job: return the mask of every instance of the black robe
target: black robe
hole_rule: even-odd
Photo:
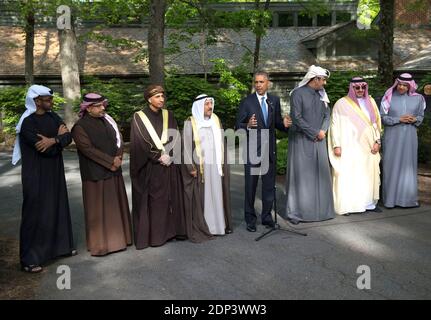
[[[148,132],[138,114],[135,112],[131,125],[130,150],[130,174],[132,182],[132,209],[134,236],[134,241],[137,249],[143,249],[149,246],[159,246],[171,239],[177,237],[184,239],[186,237],[182,179],[180,165],[172,163],[169,167],[160,164],[158,160],[162,153],[156,148]],[[162,111],[155,112],[148,108],[144,110],[159,137],[161,137],[163,126]],[[177,122],[169,110],[168,128],[177,130]],[[175,138],[176,143],[181,144],[181,138],[179,134]],[[172,136],[169,141],[173,141]]]
[[[63,121],[55,112],[48,112],[42,115],[32,114],[23,121],[20,133],[20,143],[22,158],[22,178],[23,194],[22,217],[20,233],[20,259],[22,265],[41,265],[59,256],[70,254],[74,248],[71,219],[70,215],[62,152],[63,148],[71,143],[71,134],[68,133],[58,136],[58,130]],[[35,144],[40,140],[37,133],[49,138],[58,137],[59,143],[52,146],[43,153],[36,150]]]

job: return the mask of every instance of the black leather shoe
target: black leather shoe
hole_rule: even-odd
[[[372,210],[368,210],[366,211],[379,213],[383,212],[382,209],[381,209],[377,206]]]
[[[232,229],[228,228],[226,229],[225,230],[225,234],[230,234],[234,231]]]
[[[298,220],[288,219],[289,222],[294,225],[298,225],[299,223],[299,221]]]
[[[254,225],[247,225],[247,231],[252,232],[256,232],[256,226]]]
[[[267,228],[271,229],[275,228],[275,222],[273,221],[269,221],[271,222],[262,222],[262,226],[263,225]]]

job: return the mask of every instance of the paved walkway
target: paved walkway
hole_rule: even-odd
[[[232,203],[235,229],[233,234],[200,244],[194,244],[187,241],[171,242],[161,247],[137,251],[133,246],[126,251],[104,257],[91,257],[86,250],[80,179],[76,152],[65,151],[64,156],[75,238],[79,252],[77,256],[56,261],[49,265],[41,275],[25,275],[25,277],[39,277],[39,284],[34,287],[34,298],[41,299],[401,299],[431,299],[431,207],[425,206],[415,209],[392,209],[379,213],[351,215],[320,223],[299,224],[296,228],[308,233],[306,237],[278,231],[258,242],[253,239],[266,229],[259,225],[257,233],[248,233],[242,220],[243,194],[243,173],[241,167],[233,167],[232,172]],[[18,239],[21,202],[20,166],[14,168],[10,164],[10,153],[0,153],[0,238]],[[57,290],[57,266],[65,264],[71,268],[71,290]],[[356,268],[361,265],[369,266],[371,273],[371,289],[359,290],[356,285],[359,275]],[[284,187],[279,185],[279,211],[284,212]],[[127,190],[131,201],[127,157],[124,170]],[[2,268],[3,273],[16,271]],[[259,199],[256,204],[258,211],[261,204]],[[0,278],[5,279],[9,275],[1,274]],[[282,220],[282,226],[289,226]]]

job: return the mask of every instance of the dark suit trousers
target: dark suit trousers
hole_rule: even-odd
[[[275,175],[274,168],[274,163],[270,160],[267,174],[261,175],[250,175],[252,165],[248,164],[245,165],[245,220],[248,225],[255,225],[257,218],[254,207],[255,198],[257,185],[259,177],[263,178],[262,179],[262,212],[261,219],[262,223],[273,221],[271,214],[274,198]],[[259,169],[253,165],[253,166],[254,171]]]

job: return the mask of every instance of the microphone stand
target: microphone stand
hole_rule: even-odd
[[[273,189],[274,197],[273,205],[274,217],[274,226],[264,233],[255,239],[256,242],[260,240],[271,233],[278,230],[281,231],[293,233],[298,235],[307,236],[307,234],[296,230],[291,228],[283,228],[278,224],[277,219],[278,214],[277,213],[277,184],[275,180]],[[267,105],[271,108],[272,112],[272,121],[271,130],[272,128],[274,133],[273,144],[273,154],[274,156],[273,165],[275,179],[277,175],[276,166],[277,152],[275,128],[276,113],[271,101],[268,99],[266,99]]]

